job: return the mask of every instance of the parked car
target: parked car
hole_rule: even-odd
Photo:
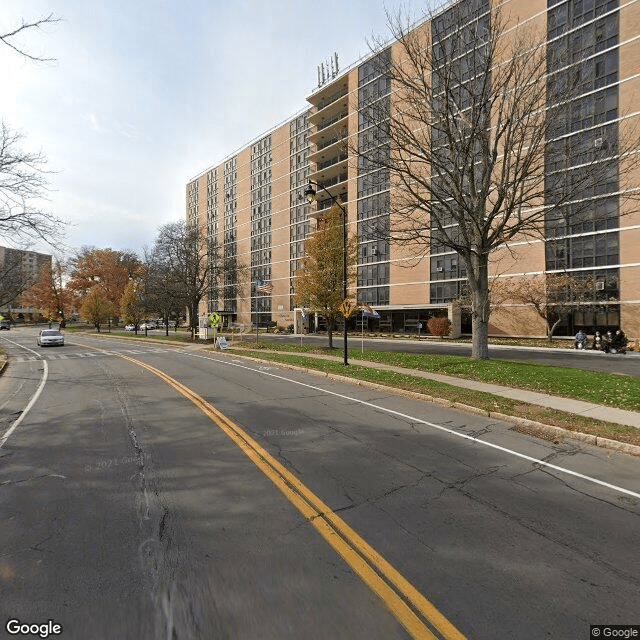
[[[150,321],[140,325],[140,330],[144,331],[145,329],[149,330],[156,329],[157,327],[156,323],[152,321]]]
[[[0,320],[0,330],[10,330],[11,328],[11,323],[9,320],[3,319],[4,320]]]
[[[124,328],[125,331],[135,331],[135,325],[133,324],[127,324]]]
[[[38,346],[64,346],[64,336],[60,331],[52,329],[45,329],[40,331],[37,338],[37,342]]]

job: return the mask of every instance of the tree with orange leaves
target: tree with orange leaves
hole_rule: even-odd
[[[37,281],[21,296],[21,301],[24,306],[37,308],[42,315],[50,320],[59,319],[61,327],[65,326],[67,317],[73,312],[75,301],[73,293],[65,286],[64,281],[66,270],[66,265],[58,259],[44,266]]]
[[[301,268],[296,272],[295,293],[296,303],[325,318],[327,325],[329,348],[333,348],[333,331],[337,318],[341,315],[340,308],[344,300],[343,291],[343,237],[344,229],[342,217],[343,213],[338,205],[334,204],[319,223],[317,231],[306,240],[304,247],[305,252]],[[355,238],[351,237],[347,242],[347,285],[355,283],[355,265],[357,261],[357,246]]]
[[[85,248],[76,257],[69,284],[69,288],[84,300],[96,287],[100,298],[109,304],[115,314],[119,308],[120,301],[129,282],[142,274],[143,268],[139,259],[133,252],[116,251],[109,248],[103,249]]]
[[[81,316],[95,327],[98,332],[100,332],[100,325],[109,319],[116,313],[116,307],[111,303],[105,299],[99,285],[95,285],[84,297],[80,311]]]

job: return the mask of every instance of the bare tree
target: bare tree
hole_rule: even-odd
[[[20,36],[26,32],[32,30],[37,30],[42,29],[45,25],[54,24],[60,21],[60,18],[55,17],[53,13],[47,16],[39,18],[31,22],[22,21],[19,25],[7,32],[0,34],[0,43],[8,47],[20,55],[31,60],[39,62],[48,62],[53,60],[53,58],[46,58],[29,53],[26,49],[17,42]]]
[[[57,242],[62,234],[65,223],[55,216],[43,210],[38,203],[45,195],[47,188],[46,172],[44,168],[46,161],[44,155],[39,152],[29,152],[22,149],[20,145],[23,135],[12,130],[3,121],[0,125],[0,237],[12,244],[34,240],[43,240],[49,243]]]
[[[148,277],[146,286],[151,305],[154,305],[165,314],[165,318],[172,314],[176,316],[187,307],[189,322],[193,338],[198,327],[200,302],[206,297],[215,302],[221,297],[242,296],[251,270],[234,256],[233,259],[223,255],[222,247],[216,242],[201,233],[196,226],[181,221],[164,225],[160,229],[151,251],[147,252]]]
[[[568,203],[577,208],[594,185],[611,183],[611,172],[622,175],[623,167],[611,169],[611,158],[626,157],[628,174],[635,161],[629,150],[638,148],[637,140],[598,146],[589,136],[559,136],[559,124],[567,120],[567,104],[576,92],[569,77],[549,72],[546,34],[510,21],[494,6],[489,13],[476,11],[476,3],[461,1],[417,28],[401,13],[388,19],[395,43],[390,49],[374,43],[381,76],[387,79],[391,100],[382,99],[383,91],[374,91],[360,110],[361,130],[351,150],[358,155],[360,171],[385,172],[391,191],[389,220],[385,229],[371,229],[370,233],[387,235],[393,241],[410,244],[421,257],[454,250],[464,266],[471,300],[473,359],[488,359],[488,333],[490,312],[489,281],[490,258],[513,240],[544,236],[546,220],[565,217]],[[554,51],[554,68],[563,68],[562,52]]]
[[[174,321],[176,329],[187,303],[183,287],[180,282],[180,274],[175,269],[174,251],[171,250],[166,231],[162,229],[153,247],[144,251],[145,274],[142,278],[141,285],[144,295],[145,303],[148,308],[156,311],[163,319],[165,327],[165,334],[168,335],[170,321]]]
[[[571,312],[578,311],[584,311],[593,309],[598,297],[598,280],[593,277],[579,277],[566,273],[561,274],[547,274],[524,278],[512,279],[510,285],[510,299],[531,306],[539,317],[545,321],[548,340],[552,340],[556,329]],[[605,303],[604,296],[601,296],[601,303]],[[605,281],[600,281],[603,286]],[[602,291],[604,293],[604,285]]]
[[[170,223],[160,227],[158,236],[155,241],[154,254],[161,265],[168,285],[175,301],[188,309],[190,330],[194,338],[198,326],[200,301],[205,297],[209,286],[211,259],[210,250],[216,251],[216,247],[210,247],[206,239],[195,226],[189,225],[184,221]]]
[[[13,245],[37,239],[52,243],[58,241],[66,224],[53,215],[42,210],[38,204],[45,195],[47,190],[46,169],[46,157],[40,152],[24,151],[21,145],[23,136],[2,122],[0,128],[0,238],[4,238]],[[51,59],[29,53],[19,42],[19,36],[30,30],[39,29],[45,25],[56,23],[60,20],[51,14],[31,22],[22,21],[20,25],[0,35],[0,43],[27,59],[38,62],[51,61]]]

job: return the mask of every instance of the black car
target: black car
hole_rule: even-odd
[[[4,320],[0,320],[0,330],[7,329],[5,330],[10,330],[11,328],[11,324],[9,320],[3,319]]]

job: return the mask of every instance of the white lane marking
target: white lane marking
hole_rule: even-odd
[[[126,351],[115,351],[71,353],[54,353],[38,354],[34,356],[28,355],[15,357],[15,362],[19,363],[24,362],[29,362],[39,360],[61,360],[81,358],[88,358],[108,356],[119,356],[124,353],[138,355],[142,355],[150,353],[159,353],[161,352],[156,350],[150,351],[134,351],[128,350]]]
[[[48,365],[46,360],[42,358],[43,366],[43,373],[41,381],[36,391],[23,411],[20,416],[5,433],[0,440],[0,449],[2,447],[13,432],[21,423],[39,397],[46,383],[48,376]],[[4,338],[9,342],[39,356],[37,352],[29,348],[12,341]]]
[[[632,491],[574,471],[558,466],[537,458],[480,439],[422,419],[368,402],[306,383],[290,379],[283,376],[230,361],[191,353],[184,351],[185,355],[214,361],[223,364],[230,365],[263,375],[268,376],[340,398],[403,418],[412,422],[416,422],[460,438],[468,440],[484,446],[489,447],[536,464],[619,492],[640,499],[640,493]]]

